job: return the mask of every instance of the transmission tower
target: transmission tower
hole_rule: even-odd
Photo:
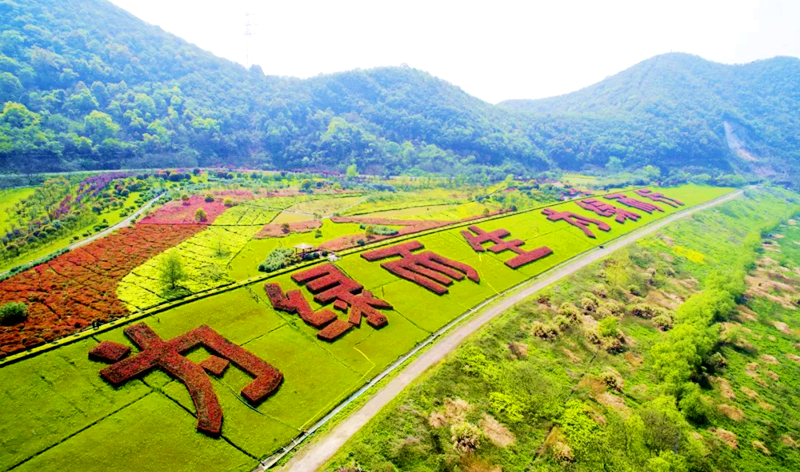
[[[245,65],[248,69],[251,65],[250,60],[250,55],[251,39],[254,34],[253,29],[255,25],[254,18],[255,20],[255,14],[247,11],[244,15],[244,25],[245,47]]]

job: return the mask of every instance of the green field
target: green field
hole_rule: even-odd
[[[385,312],[390,324],[378,331],[365,324],[331,344],[316,340],[316,330],[304,324],[298,317],[273,310],[260,283],[189,303],[142,319],[163,338],[170,339],[204,323],[276,366],[286,377],[277,393],[253,409],[237,394],[250,378],[233,366],[212,381],[224,411],[223,439],[213,441],[194,431],[193,405],[184,386],[161,372],[152,372],[115,390],[97,376],[103,364],[87,360],[87,351],[98,341],[108,339],[128,344],[121,327],[0,369],[0,384],[15,386],[0,393],[0,468],[19,470],[62,470],[65,464],[79,464],[79,470],[165,470],[163,464],[146,466],[153,449],[176,464],[175,469],[246,470],[293,438],[349,394],[427,336],[481,301],[592,247],[676,211],[665,205],[665,214],[643,215],[639,222],[610,223],[613,230],[592,240],[566,222],[549,222],[538,210],[513,214],[478,224],[483,229],[507,228],[513,238],[523,239],[528,250],[547,244],[555,254],[514,271],[503,264],[511,252],[475,254],[455,228],[416,237],[429,250],[473,266],[481,276],[480,284],[465,280],[453,284],[448,295],[439,296],[394,275],[354,254],[346,256],[336,265],[378,297],[390,302],[395,308]],[[261,248],[252,240],[232,262],[236,276],[247,276],[275,242],[288,245],[312,236],[308,233],[264,241]],[[729,189],[689,185],[665,190],[666,194],[684,201],[688,207],[725,194]],[[286,274],[274,278],[286,291],[297,287]],[[553,206],[588,214],[571,202]],[[196,362],[208,355],[201,349],[189,355]],[[334,227],[322,227],[326,237]],[[99,457],[120,459],[112,463]]]

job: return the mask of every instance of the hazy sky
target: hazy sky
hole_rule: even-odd
[[[217,55],[245,64],[245,12],[253,13],[250,62],[259,64],[267,74],[307,77],[342,70],[408,63],[457,85],[469,93],[492,103],[511,98],[538,98],[566,93],[590,85],[649,57],[669,51],[689,52],[718,62],[741,63],[781,55],[800,56],[800,0],[678,0],[502,1],[362,1],[340,0],[313,1],[297,0],[268,1],[236,0],[110,0],[151,24],[155,24]]]

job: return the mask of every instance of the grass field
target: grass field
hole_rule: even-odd
[[[446,296],[436,295],[352,253],[336,263],[348,275],[378,297],[390,302],[395,308],[384,312],[390,323],[378,331],[365,323],[331,344],[317,340],[315,329],[303,323],[297,316],[273,310],[260,283],[189,303],[142,319],[165,340],[205,324],[269,362],[285,373],[284,383],[275,395],[253,408],[237,394],[250,378],[234,366],[212,382],[224,410],[223,439],[212,440],[195,431],[194,409],[185,387],[162,372],[153,372],[115,389],[101,380],[97,374],[104,364],[87,360],[87,351],[99,340],[112,340],[128,344],[121,327],[0,369],[0,382],[14,387],[0,392],[0,469],[23,463],[16,470],[60,470],[77,467],[81,470],[163,470],[168,469],[245,470],[295,436],[374,375],[427,336],[474,305],[589,248],[676,211],[667,206],[665,214],[644,215],[638,223],[611,224],[613,230],[592,240],[566,222],[550,222],[538,211],[518,213],[479,224],[483,230],[505,228],[529,250],[547,244],[555,254],[514,271],[503,264],[513,253],[474,253],[456,228],[414,238],[424,244],[426,249],[473,266],[481,276],[480,284],[465,280],[452,284]],[[247,241],[229,262],[233,279],[254,275],[255,265],[277,244],[288,246],[313,238],[312,232],[282,238]],[[729,189],[687,186],[664,190],[669,196],[686,201],[687,207],[727,193]],[[219,217],[215,224],[247,221],[251,214],[242,204]],[[284,274],[271,279],[285,290],[300,288],[309,301],[311,295]],[[321,230],[327,239],[336,231],[352,231],[351,225],[337,225],[327,221]],[[197,362],[209,354],[201,348],[188,356]],[[587,215],[572,202],[556,206]],[[168,462],[147,463],[154,453]]]
[[[21,188],[17,188],[0,190],[0,233],[4,234],[11,229],[11,220],[8,212],[12,209],[15,204],[21,200],[29,196],[35,191],[35,187],[25,187]]]

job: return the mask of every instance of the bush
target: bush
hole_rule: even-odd
[[[232,198],[228,197],[226,197],[223,202],[224,206],[228,207],[232,207],[235,204]]]
[[[606,285],[601,283],[598,283],[593,285],[591,292],[598,297],[603,298],[609,297],[608,296],[608,291]]]
[[[652,318],[652,320],[661,331],[666,331],[672,328],[674,320],[671,314],[665,313]]]
[[[285,267],[289,264],[294,253],[293,249],[283,248],[275,248],[258,267],[259,272],[260,271],[269,273]]]
[[[563,332],[569,329],[573,322],[566,317],[562,315],[558,315],[553,320],[559,331]]]
[[[482,434],[481,430],[476,426],[470,423],[465,422],[451,427],[451,431],[453,444],[453,448],[460,452],[471,452],[478,449],[480,446],[480,441]]]
[[[578,320],[580,315],[580,311],[577,306],[569,302],[565,302],[560,306],[558,310],[558,314],[564,316],[574,322]]]
[[[547,340],[553,340],[558,336],[558,332],[552,325],[543,323],[540,321],[535,321],[531,326],[531,331],[533,335],[542,339]]]
[[[603,319],[598,322],[597,329],[598,334],[602,337],[618,337],[619,327],[618,318],[612,316]]]
[[[372,231],[374,235],[394,235],[398,234],[398,230],[381,225],[372,225]]]
[[[214,200],[214,196],[211,194],[207,194],[205,197],[205,202],[213,202]]]
[[[202,208],[198,208],[195,213],[195,221],[202,222],[208,221],[207,220],[207,215],[204,209]]]
[[[0,306],[0,324],[5,325],[13,325],[25,321],[27,318],[28,306],[22,302],[11,302]]]
[[[587,297],[583,297],[580,303],[582,308],[586,311],[591,312],[595,310],[598,306],[598,305],[597,301],[591,298]]]

